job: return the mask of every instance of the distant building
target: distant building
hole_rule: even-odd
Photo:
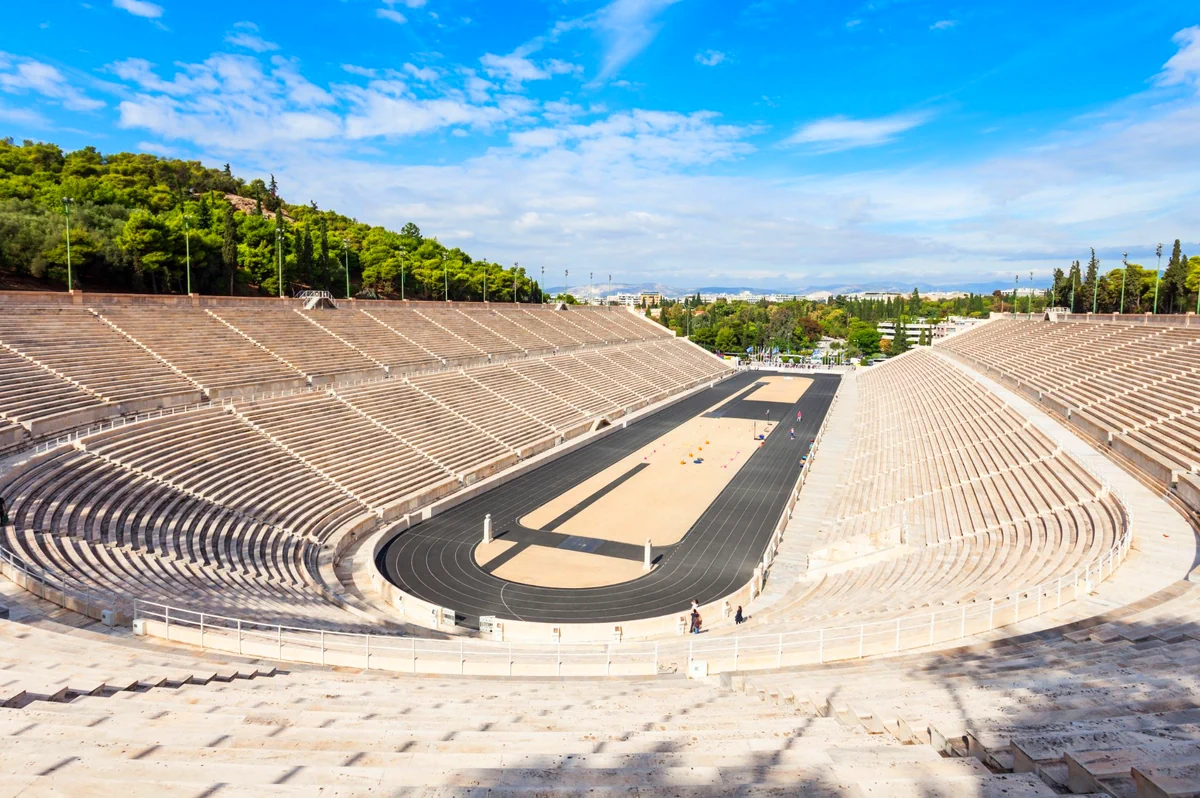
[[[639,296],[639,304],[646,307],[656,307],[661,304],[662,298],[661,294],[656,291],[642,291]]]

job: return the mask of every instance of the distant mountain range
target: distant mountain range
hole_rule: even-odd
[[[727,294],[734,295],[746,292],[756,295],[770,294],[802,296],[813,292],[826,291],[836,294],[852,294],[865,291],[895,292],[909,295],[915,286],[920,293],[939,291],[961,291],[980,294],[991,294],[994,290],[1011,291],[1014,284],[997,282],[938,285],[918,281],[914,283],[872,282],[849,285],[828,284],[799,287],[740,286],[680,286],[651,283],[630,284],[626,283],[605,283],[570,287],[571,294],[580,297],[598,297],[621,293],[639,293],[645,291],[655,291],[666,296],[680,296],[697,293],[706,294]],[[548,286],[547,291],[554,290]]]

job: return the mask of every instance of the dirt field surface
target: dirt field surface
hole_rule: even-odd
[[[799,400],[813,382],[812,378],[783,376],[767,376],[759,379],[766,382],[743,399],[747,401],[753,401],[787,403],[793,403]]]
[[[543,587],[564,588],[589,588],[611,585],[629,581],[645,574],[639,561],[630,560],[564,549],[535,546],[530,546],[494,571],[493,575],[506,580]]]
[[[642,545],[649,536],[654,546],[677,544],[760,445],[753,434],[768,432],[775,427],[747,420],[695,417],[523,517],[521,524],[539,530],[640,466],[644,468],[553,529],[557,533]]]

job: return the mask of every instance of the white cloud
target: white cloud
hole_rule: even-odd
[[[57,103],[67,110],[78,111],[91,111],[104,107],[105,103],[90,97],[69,83],[67,79],[56,67],[33,59],[23,58],[0,52],[0,91],[10,94],[34,93],[46,99]]]
[[[430,83],[436,81],[439,76],[437,71],[428,67],[419,67],[410,63],[404,63],[403,70],[420,82]]]
[[[728,57],[726,53],[720,51],[709,49],[695,55],[696,62],[704,66],[712,67],[728,61]]]
[[[404,14],[391,8],[380,8],[376,10],[376,16],[383,19],[386,19],[399,24],[403,24],[407,22],[407,19]]]
[[[854,119],[839,115],[816,121],[802,126],[784,141],[784,145],[808,145],[820,152],[830,152],[861,147],[877,146],[894,140],[896,136],[921,125],[928,121],[930,116],[924,113],[909,113],[871,119]]]
[[[252,33],[246,32],[234,32],[226,35],[225,42],[240,47],[259,53],[277,50],[279,46],[272,42],[267,41]]]
[[[614,0],[596,13],[593,24],[608,46],[596,81],[604,81],[615,75],[653,41],[662,25],[657,21],[662,12],[679,0]]]
[[[943,19],[936,22],[929,26],[931,30],[946,30],[954,27],[958,24],[956,20]]]
[[[164,11],[163,7],[146,0],[112,0],[113,7],[126,11],[136,16],[154,20],[158,19],[162,16]]]
[[[518,91],[524,82],[546,80],[556,75],[577,74],[582,70],[580,66],[557,59],[550,59],[539,64],[527,58],[523,50],[519,50],[504,56],[487,53],[480,60],[486,74],[490,77],[503,80],[510,91]]]
[[[1185,85],[1200,89],[1200,26],[1193,26],[1177,32],[1172,40],[1179,46],[1179,50],[1164,66],[1162,71],[1157,77],[1157,82],[1161,85]]]

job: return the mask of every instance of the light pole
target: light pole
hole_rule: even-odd
[[[1030,281],[1029,298],[1027,304],[1027,320],[1031,320],[1032,316],[1032,302],[1033,290],[1032,286],[1033,278],[1033,273],[1031,270],[1030,275]]]
[[[282,246],[283,234],[282,229],[276,229],[277,250],[278,280],[279,286],[279,297],[283,299],[284,293],[282,275]]]
[[[539,298],[539,303],[544,304],[544,286],[545,282],[544,273],[544,265],[541,268],[541,280],[539,284],[538,292]]]
[[[1093,282],[1092,288],[1093,300],[1093,307],[1092,314],[1095,315],[1098,307],[1097,303],[1098,299],[1099,271],[1098,260],[1097,265],[1096,276]],[[1092,253],[1092,259],[1095,259],[1095,253],[1093,248]],[[1090,262],[1089,264],[1089,273],[1090,271]]]
[[[487,301],[487,272],[485,267],[483,274],[483,301],[486,305]]]
[[[1161,267],[1162,245],[1160,242],[1157,246],[1156,251],[1157,260],[1155,290],[1154,298],[1153,313],[1157,315],[1157,306]]]
[[[344,259],[345,275],[346,296],[347,300],[351,298],[348,254],[348,242],[343,238]]]
[[[1015,276],[1014,289],[1013,306],[1012,311],[1015,319],[1017,313],[1019,312],[1017,302],[1018,294],[1019,278],[1019,274]]]
[[[514,262],[513,281],[513,290],[514,304],[519,303],[518,294],[518,279],[519,263]]]
[[[564,269],[564,292],[563,290],[564,297],[564,301],[566,296],[569,292],[569,270]]]
[[[1128,254],[1127,252],[1123,252],[1123,260],[1122,260],[1124,267],[1122,271],[1122,285],[1119,314],[1123,315],[1124,311],[1124,306],[1125,290],[1127,278],[1128,266],[1127,258]]]
[[[73,289],[72,271],[70,241],[70,213],[74,200],[71,198],[62,198],[66,220],[66,236],[68,279],[68,290],[70,293]]]
[[[182,216],[185,235],[186,271],[187,295],[191,296],[190,261],[190,229],[187,221],[191,218],[190,214],[185,213]]]
[[[1073,267],[1072,272],[1072,286],[1070,298],[1070,312],[1074,314],[1074,300],[1078,279],[1078,275]]]
[[[400,252],[401,278],[401,295],[402,303],[405,299],[405,256],[407,255],[407,251],[401,247]]]

